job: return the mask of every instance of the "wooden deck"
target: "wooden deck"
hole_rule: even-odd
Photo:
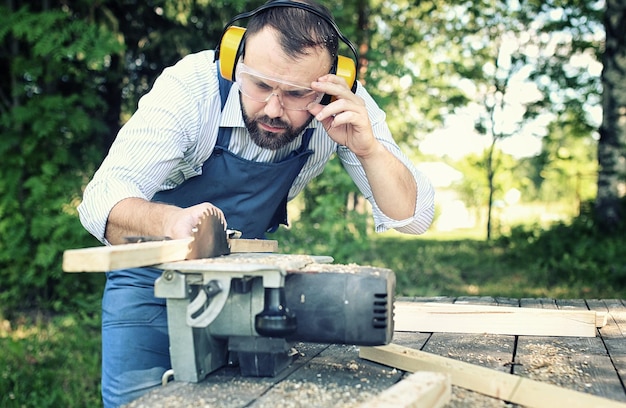
[[[511,299],[484,297],[446,298],[403,298],[404,301],[488,305],[570,310],[589,310],[607,313],[607,323],[599,329],[596,337],[548,337],[505,335],[407,332],[395,332],[393,340],[395,344],[543,382],[621,402],[626,406],[626,300],[593,300]],[[240,377],[237,368],[226,367],[211,375],[201,383],[195,384],[172,382],[133,402],[130,407],[321,407],[356,407],[370,400],[402,379],[409,374],[400,370],[359,358],[359,348],[355,346],[308,344],[295,345],[299,354],[288,368],[275,378]],[[510,407],[515,405],[452,385],[451,407]]]

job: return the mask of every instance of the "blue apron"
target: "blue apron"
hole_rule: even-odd
[[[305,129],[300,147],[292,152],[280,162],[264,163],[247,160],[233,153],[228,150],[232,129],[220,127],[216,144],[211,156],[204,163],[201,175],[188,179],[174,189],[158,192],[151,201],[163,202],[185,208],[204,202],[209,202],[221,209],[225,215],[229,228],[242,231],[242,238],[265,238],[265,233],[275,231],[281,223],[287,225],[287,199],[290,188],[313,151],[308,148],[314,129]],[[232,83],[218,75],[222,111],[225,105]]]
[[[203,165],[201,175],[189,179],[174,189],[158,192],[152,200],[167,203],[185,208],[204,202],[209,202],[218,207],[224,212],[229,228],[241,231],[243,238],[265,238],[265,233],[277,229],[280,224],[287,224],[287,199],[290,188],[313,151],[307,148],[314,129],[307,129],[302,138],[302,142],[299,148],[291,152],[284,160],[274,163],[261,163],[248,160],[228,151],[232,128],[220,128],[216,145],[211,155]]]

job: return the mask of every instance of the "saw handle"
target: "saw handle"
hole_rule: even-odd
[[[266,287],[264,290],[264,310],[255,316],[255,329],[260,335],[268,337],[285,337],[295,332],[297,328],[297,321],[296,317],[286,306],[286,299],[284,287]]]

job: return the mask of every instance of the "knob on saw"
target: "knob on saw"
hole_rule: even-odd
[[[297,321],[296,317],[286,306],[284,286],[279,288],[264,288],[264,310],[255,316],[255,329],[260,335],[268,337],[285,337],[296,331],[297,325]]]

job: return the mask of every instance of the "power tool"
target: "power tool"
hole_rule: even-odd
[[[164,271],[155,283],[155,296],[167,299],[167,307],[172,368],[176,381],[199,382],[210,373],[229,364],[238,364],[243,376],[272,377],[291,364],[293,343],[300,342],[361,345],[383,345],[391,342],[393,333],[393,299],[395,288],[395,274],[388,269],[350,265],[333,264],[330,257],[252,253],[240,253],[213,258],[166,263],[156,266]]]

